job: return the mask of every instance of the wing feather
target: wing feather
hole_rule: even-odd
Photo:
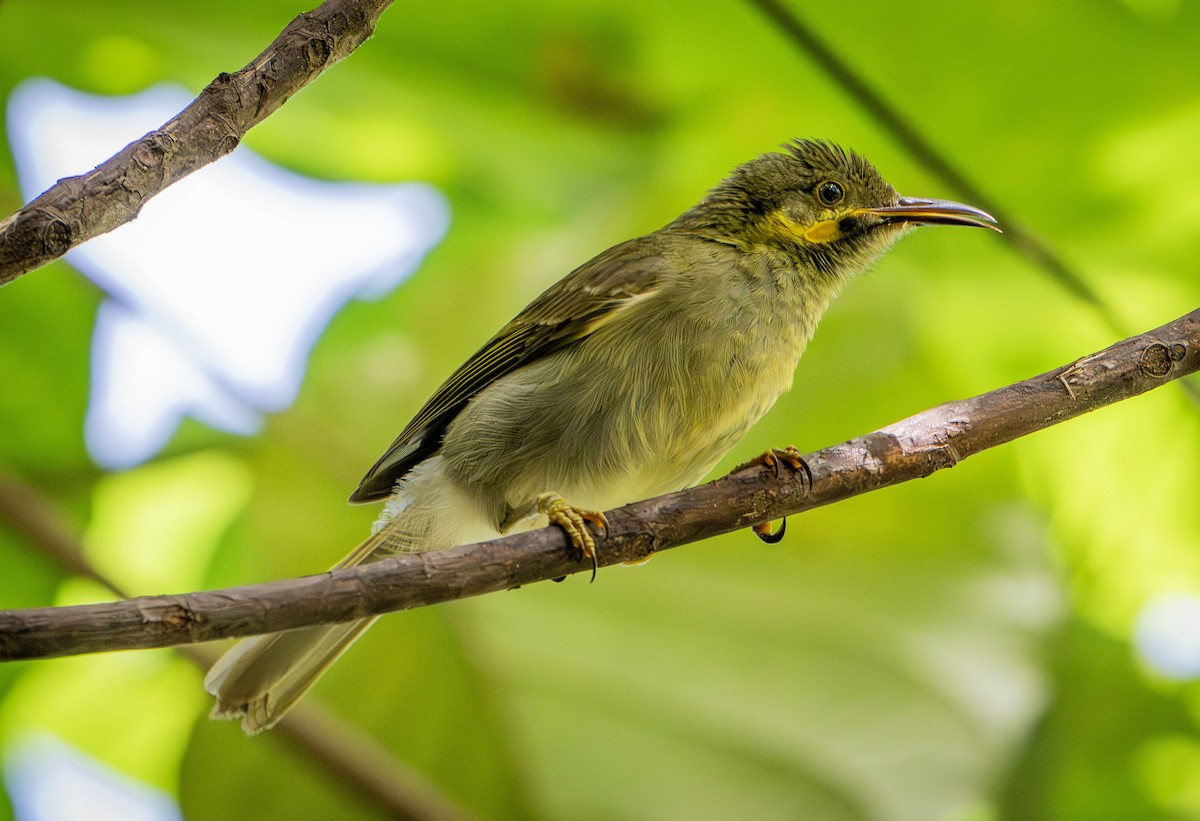
[[[653,234],[617,245],[594,258],[544,292],[469,359],[439,387],[370,470],[350,498],[351,503],[375,501],[389,496],[398,480],[439,448],[446,428],[475,395],[512,371],[579,341],[642,298],[654,292],[672,267],[663,252],[664,236]]]

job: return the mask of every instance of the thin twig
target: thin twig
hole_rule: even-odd
[[[610,531],[599,547],[600,565],[642,560],[650,554],[841,500],[951,467],[973,454],[1156,387],[1200,368],[1200,312],[1200,308],[1175,321],[1039,376],[966,400],[946,403],[862,437],[809,455],[811,490],[804,471],[783,470],[778,478],[763,466],[742,470],[708,484],[609,512]],[[144,597],[121,602],[0,612],[0,660],[44,657],[109,650],[157,647],[355,620],[372,615],[497,591],[590,569],[570,558],[562,531],[552,527],[486,543],[389,558],[376,563],[300,578],[191,594]]]
[[[748,0],[757,7],[802,51],[888,131],[926,171],[943,182],[963,198],[993,214],[1004,227],[1004,236],[1011,246],[1034,266],[1046,272],[1074,295],[1092,307],[1111,330],[1118,334],[1128,333],[1128,329],[1111,308],[1076,270],[1035,233],[1027,228],[950,161],[900,110],[881,95],[794,12],[777,0]],[[1200,407],[1200,387],[1184,380],[1180,385],[1193,403]]]
[[[0,520],[21,536],[25,542],[36,547],[40,553],[49,558],[65,572],[91,580],[121,598],[127,598],[127,594],[110,578],[102,573],[88,561],[79,538],[62,525],[67,515],[35,488],[11,474],[0,470]]]
[[[0,286],[61,256],[71,248],[134,219],[148,200],[179,179],[233,151],[248,130],[263,120],[327,68],[348,55],[370,36],[379,17],[393,0],[329,0],[316,9],[296,17],[264,51],[238,73],[220,73],[187,108],[163,126],[133,142],[88,173],[62,179],[37,198],[0,223]]]
[[[1035,265],[1048,272],[1073,294],[1094,307],[1114,330],[1119,330],[1119,324],[1109,308],[1082,276],[1075,271],[1042,240],[1010,216],[1006,210],[949,161],[896,106],[892,105],[793,12],[777,0],[750,0],[800,49],[805,53],[906,148],[911,156],[930,173],[973,204],[993,214],[1004,227],[1004,236],[1015,249]]]
[[[332,777],[348,785],[353,793],[386,812],[389,817],[417,821],[446,821],[470,817],[428,779],[402,762],[374,739],[337,718],[312,695],[281,720],[272,736],[283,738],[298,753],[326,770]],[[79,537],[64,524],[69,518],[38,490],[12,475],[0,471],[0,521],[8,525],[28,543],[67,572],[93,580],[123,599],[129,597],[117,584],[97,570],[86,558]],[[218,655],[206,647],[178,646],[173,649],[203,671],[209,669]]]

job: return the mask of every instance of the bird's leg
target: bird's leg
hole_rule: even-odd
[[[754,466],[763,465],[771,469],[776,478],[780,477],[780,466],[785,463],[801,474],[801,486],[803,494],[807,494],[812,486],[812,472],[800,451],[794,445],[789,445],[784,448],[771,448],[758,456],[735,468],[735,472]],[[786,532],[786,518],[785,516],[778,531],[772,531],[770,522],[762,522],[751,527],[752,531],[763,541],[769,544],[776,544],[782,540]]]
[[[594,581],[598,565],[594,538],[585,523],[590,522],[606,538],[608,534],[609,523],[602,512],[584,509],[573,506],[557,493],[548,492],[537,496],[536,503],[538,511],[547,516],[551,524],[557,525],[564,530],[574,549],[580,551],[582,558],[590,559],[593,567],[592,577]]]

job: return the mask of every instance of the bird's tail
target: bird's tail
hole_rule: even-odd
[[[211,714],[213,718],[241,719],[243,730],[252,734],[271,728],[374,621],[373,617],[342,624],[318,626],[253,637],[239,642],[218,660],[205,677],[204,686],[217,699]],[[393,550],[380,550],[389,542],[386,528],[366,540],[333,568],[349,567],[390,554]]]
[[[206,676],[203,686],[217,699],[211,715],[215,718],[241,719],[244,731],[255,734],[274,725],[374,621],[374,617],[343,624],[317,626],[250,638],[236,644],[217,661]],[[487,539],[498,535],[482,516],[472,516],[473,502],[441,477],[440,457],[432,458],[417,469],[415,479],[391,498],[376,531],[333,568],[338,569],[378,560],[397,553],[431,550]]]
[[[242,728],[251,735],[274,726],[283,716],[375,619],[369,618],[345,624],[302,629],[250,638],[240,642],[219,659],[205,678],[205,688],[217,698],[211,714],[213,718],[241,719]]]

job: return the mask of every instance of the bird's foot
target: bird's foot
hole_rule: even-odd
[[[803,474],[803,481],[806,487],[811,487],[812,479],[812,473],[802,453],[793,445],[789,445],[783,448],[771,448],[759,455],[736,467],[733,472],[737,472],[755,466],[762,465],[771,469],[776,479],[780,477],[780,464],[787,464],[793,469]]]
[[[548,492],[538,496],[536,502],[538,511],[548,517],[550,523],[559,526],[566,534],[574,550],[580,551],[581,559],[590,559],[592,566],[592,579],[594,581],[598,565],[595,540],[585,523],[590,523],[607,539],[609,525],[607,519],[602,512],[579,508],[572,505],[557,493]]]
[[[754,466],[761,465],[768,467],[778,479],[781,475],[781,465],[785,463],[800,474],[802,494],[807,494],[811,488],[813,479],[811,469],[800,451],[794,445],[789,445],[784,448],[772,448],[736,468],[734,472]],[[782,540],[786,532],[786,518],[784,518],[778,531],[772,531],[770,521],[754,525],[751,529],[761,540],[769,544],[776,544]]]

